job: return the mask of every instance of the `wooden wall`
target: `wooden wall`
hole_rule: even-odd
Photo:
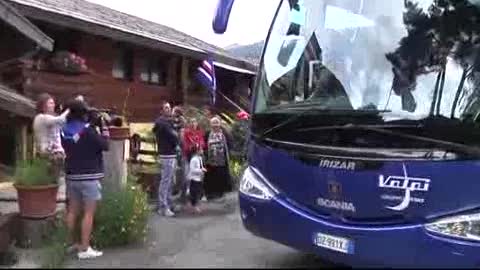
[[[47,92],[64,101],[79,94],[85,95],[88,101],[95,107],[111,109],[118,113],[122,113],[126,102],[126,111],[129,122],[152,122],[158,114],[161,102],[167,100],[175,103],[182,101],[182,90],[177,88],[178,81],[177,79],[179,67],[182,63],[180,57],[173,55],[168,55],[168,73],[167,84],[163,86],[151,84],[141,81],[140,76],[140,69],[142,61],[156,54],[164,54],[160,52],[156,52],[137,47],[133,48],[134,55],[133,64],[133,80],[117,79],[112,76],[112,69],[116,54],[116,46],[115,42],[106,38],[80,33],[75,44],[75,50],[77,54],[84,58],[89,69],[89,73],[84,75],[63,75],[55,73],[32,70],[24,70],[25,79],[23,87],[27,95],[33,97],[43,92]],[[53,31],[49,33],[56,39],[60,38]],[[43,30],[48,33],[48,28]]]

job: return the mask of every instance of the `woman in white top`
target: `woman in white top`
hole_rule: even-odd
[[[39,96],[37,102],[37,114],[33,122],[33,127],[36,149],[40,157],[49,160],[51,164],[51,172],[58,180],[62,167],[63,161],[65,157],[65,153],[61,143],[61,129],[66,120],[69,110],[67,109],[60,116],[55,115],[55,101],[51,95],[44,93]]]
[[[203,150],[198,144],[193,147],[193,155],[189,163],[188,178],[190,182],[190,198],[191,208],[192,206],[195,213],[201,213],[201,209],[197,206],[199,201],[203,195],[203,178],[206,171],[204,167],[202,158]]]

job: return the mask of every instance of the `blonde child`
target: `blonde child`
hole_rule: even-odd
[[[203,195],[203,178],[206,171],[207,171],[204,166],[202,157],[203,153],[203,148],[196,144],[193,148],[193,155],[191,159],[189,164],[188,177],[190,181],[190,201],[192,209],[195,213],[201,213],[201,209],[198,207],[198,203]]]

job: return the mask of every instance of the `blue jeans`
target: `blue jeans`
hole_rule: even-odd
[[[174,176],[177,162],[176,158],[166,158],[161,160],[160,169],[160,173],[158,197],[158,209],[161,210],[171,209],[173,203],[172,198],[172,192]]]

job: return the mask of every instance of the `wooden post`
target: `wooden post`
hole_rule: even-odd
[[[188,89],[190,85],[189,76],[189,68],[190,62],[188,58],[184,57],[182,57],[181,70],[181,75],[180,73],[182,85],[181,83],[184,105],[185,104],[189,104],[189,96]]]
[[[128,166],[127,162],[129,157],[129,143],[130,131],[129,127],[111,127],[110,130],[111,137],[109,143],[109,151],[104,152],[105,175],[104,184],[106,190],[116,192],[121,190],[127,186]]]
[[[171,88],[172,89],[176,89],[177,87],[176,82],[177,84],[177,79],[176,81],[177,75],[177,64],[179,59],[177,57],[173,56],[172,56],[169,61],[168,68],[167,87]]]
[[[28,126],[22,119],[16,118],[12,118],[14,124],[13,127],[15,146],[15,151],[14,156],[15,162],[21,161],[25,161],[27,159],[28,137],[27,133],[28,131]]]

